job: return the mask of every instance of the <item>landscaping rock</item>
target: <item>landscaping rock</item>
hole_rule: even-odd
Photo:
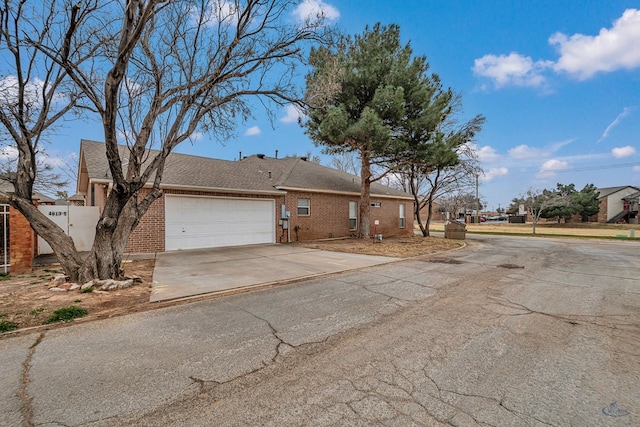
[[[55,275],[51,281],[51,284],[55,287],[57,287],[65,283],[69,280],[69,277],[64,275]]]
[[[84,290],[89,288],[93,288],[95,283],[94,282],[93,280],[84,284],[79,288],[82,290]]]
[[[104,291],[110,291],[127,288],[133,285],[134,282],[132,278],[124,281],[110,280],[102,280],[97,282],[97,285],[101,285],[100,289]]]

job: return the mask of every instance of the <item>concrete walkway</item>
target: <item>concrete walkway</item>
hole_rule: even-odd
[[[188,297],[202,294],[219,292],[259,285],[266,285],[367,267],[397,261],[399,258],[331,252],[288,245],[270,244],[164,252],[157,255],[153,276],[153,287],[150,301],[154,302]]]

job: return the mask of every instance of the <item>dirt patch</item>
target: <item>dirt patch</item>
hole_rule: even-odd
[[[33,273],[0,277],[0,322],[10,322],[20,329],[42,326],[55,310],[75,305],[88,311],[88,317],[77,321],[88,321],[133,313],[178,304],[170,301],[163,303],[150,303],[149,299],[151,291],[152,277],[155,260],[129,260],[122,265],[126,275],[139,277],[142,281],[128,288],[115,291],[96,291],[84,293],[79,291],[57,292],[50,291],[51,279],[62,272],[58,264],[35,268]],[[440,252],[460,247],[463,242],[439,238],[404,237],[387,239],[375,243],[371,240],[351,239],[294,243],[300,246],[332,251],[405,258]],[[0,337],[13,335],[18,332],[3,333],[0,330]],[[49,328],[64,326],[64,323],[45,326]]]
[[[12,322],[20,329],[43,325],[52,313],[56,310],[73,305],[87,310],[92,319],[101,318],[130,313],[143,310],[150,306],[149,299],[151,290],[152,276],[155,260],[136,260],[123,263],[123,267],[126,275],[137,275],[142,281],[128,288],[115,291],[104,291],[96,290],[92,292],[82,293],[78,291],[60,292],[55,292],[48,290],[52,286],[50,282],[54,275],[63,274],[58,265],[36,267],[32,273],[0,277],[0,322]]]

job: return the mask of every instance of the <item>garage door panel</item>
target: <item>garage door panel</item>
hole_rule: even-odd
[[[166,250],[188,249],[266,243],[275,243],[275,201],[271,199],[241,199],[177,196],[167,195],[165,202]]]

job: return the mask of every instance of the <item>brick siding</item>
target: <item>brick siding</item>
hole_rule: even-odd
[[[358,203],[358,215],[360,200],[359,194],[354,196],[305,192],[288,191],[286,195],[286,209],[291,212],[291,219],[290,224],[292,241],[298,241],[346,237],[356,234],[358,230],[349,230],[349,202],[354,201]],[[370,218],[371,229],[369,233],[374,234],[374,220],[380,220],[375,232],[384,236],[409,235],[413,233],[413,206],[410,200],[401,201],[396,199],[378,198],[371,196],[371,203],[379,202],[381,207],[371,207]],[[310,214],[306,216],[297,214],[297,204],[299,198],[310,199]],[[405,203],[405,228],[399,228],[399,203]],[[358,217],[358,228],[361,221]],[[294,230],[298,227],[297,234]]]
[[[146,213],[141,219],[137,227],[129,238],[125,251],[129,253],[152,253],[165,251],[165,194],[180,195],[190,195],[212,197],[255,198],[276,199],[275,214],[276,220],[280,219],[280,214],[279,207],[284,201],[284,197],[272,196],[262,196],[246,194],[241,194],[221,192],[213,192],[177,190],[164,190],[164,194],[151,205]],[[144,197],[148,190],[144,189],[139,197]],[[276,229],[276,241],[279,237],[279,226]]]
[[[607,197],[604,197],[600,199],[600,207],[599,211],[597,215],[597,222],[600,223],[606,223],[608,219],[607,217],[608,205],[608,201]]]
[[[10,249],[10,271],[13,275],[32,271],[33,265],[33,259],[35,255],[36,234],[31,227],[28,221],[17,209],[10,207],[9,213]]]

